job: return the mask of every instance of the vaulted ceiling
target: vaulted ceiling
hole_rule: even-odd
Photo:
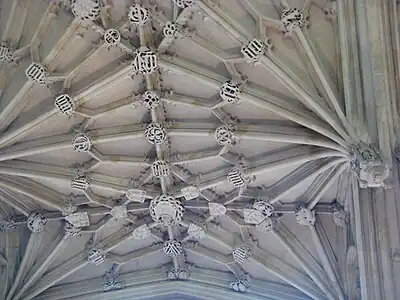
[[[355,252],[346,246],[354,237],[347,223],[352,184],[358,184],[356,177],[365,185],[383,185],[387,176],[385,167],[372,178],[354,171],[354,146],[369,142],[346,118],[342,71],[340,39],[336,0],[320,0],[71,0],[1,0],[0,5],[0,32],[2,36],[0,51],[0,207],[1,216],[0,249],[0,299],[10,300],[51,299],[242,299],[245,292],[247,299],[344,299],[356,290],[357,272],[353,267]],[[373,149],[368,153],[379,159]]]

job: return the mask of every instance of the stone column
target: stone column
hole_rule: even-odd
[[[374,188],[360,189],[354,177],[352,184],[351,224],[354,229],[357,252],[360,286],[362,299],[374,300],[379,299],[400,299],[400,271],[397,259],[400,255],[399,238],[400,211],[398,167],[393,155],[396,143],[398,129],[397,88],[398,84],[395,79],[398,78],[397,49],[399,34],[398,30],[396,1],[384,0],[345,0],[338,1],[339,19],[339,27],[341,35],[341,50],[344,64],[348,63],[348,67],[343,68],[344,93],[346,101],[346,114],[351,123],[356,125],[360,140],[377,146],[385,160],[392,170],[392,189]]]

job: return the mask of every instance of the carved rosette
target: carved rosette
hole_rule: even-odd
[[[174,22],[168,21],[165,25],[163,29],[163,33],[165,37],[171,37],[171,38],[176,36],[178,29],[178,25]]]
[[[9,216],[4,219],[6,220],[0,221],[0,232],[12,231],[16,230],[17,226],[16,221],[16,219],[14,215],[9,215]]]
[[[10,47],[5,43],[1,43],[0,46],[0,61],[8,62],[9,63],[14,61],[14,57],[13,53],[14,53],[13,49]]]
[[[199,240],[205,237],[206,235],[205,229],[201,226],[197,225],[193,223],[190,223],[189,225],[188,232],[189,236],[193,239],[195,240]]]
[[[267,49],[265,44],[261,41],[257,39],[254,39],[245,45],[241,48],[241,52],[246,60],[250,63],[255,63],[259,61],[261,55],[265,53]]]
[[[63,114],[68,117],[74,114],[75,110],[75,103],[72,99],[68,94],[60,94],[62,95],[58,95],[55,100],[55,105],[59,111]]]
[[[166,161],[160,160],[155,160],[151,167],[153,176],[157,178],[166,177],[170,175],[170,170],[169,165]]]
[[[215,138],[218,144],[221,145],[225,146],[227,145],[231,145],[235,144],[235,129],[233,125],[229,124],[227,125],[223,125],[219,127],[215,130]]]
[[[99,17],[101,4],[100,0],[71,0],[71,6],[72,12],[77,20],[86,20],[93,21],[97,19]]]
[[[66,221],[64,225],[64,231],[65,235],[76,236],[80,234],[81,232],[81,228],[77,227],[70,223],[71,222]]]
[[[134,230],[132,235],[134,239],[141,240],[143,240],[151,236],[152,234],[147,224],[143,224]]]
[[[250,286],[249,279],[245,276],[238,278],[235,281],[231,282],[229,287],[234,291],[237,292],[241,292],[243,293],[247,291],[247,290]]]
[[[243,164],[239,164],[233,168],[227,175],[227,178],[230,183],[235,187],[239,188],[244,186],[245,185],[249,182],[249,179],[245,176],[246,168]]]
[[[183,248],[182,243],[176,240],[169,240],[165,242],[163,246],[163,250],[165,254],[166,255],[173,258],[176,257],[177,257],[183,254]]]
[[[292,9],[287,9],[283,10],[281,17],[281,24],[280,28],[282,33],[286,35],[290,34],[297,28],[303,27],[306,23],[306,19],[304,15],[299,9],[295,8],[290,8]]]
[[[106,271],[104,278],[104,280],[103,291],[106,292],[114,290],[117,290],[122,288],[122,283],[118,280],[119,274],[116,270],[117,270],[117,265],[115,264],[114,263],[110,269]]]
[[[88,261],[93,264],[98,265],[102,264],[105,260],[105,254],[100,251],[101,250],[95,249],[93,249],[89,251],[88,256]]]
[[[159,106],[160,102],[160,97],[153,91],[147,91],[142,95],[141,99],[142,103],[149,109],[153,109]]]
[[[253,203],[253,208],[260,212],[267,217],[269,217],[274,213],[274,209],[273,205],[266,201],[257,201]]]
[[[134,5],[136,6],[131,6],[128,13],[129,21],[133,24],[137,26],[144,26],[150,19],[150,10],[138,4]]]
[[[91,148],[92,147],[92,143],[90,137],[85,134],[78,134],[74,139],[72,143],[73,143],[73,145],[74,151],[79,152],[88,152]]]
[[[109,29],[105,32],[104,36],[104,40],[108,48],[114,47],[119,45],[121,40],[121,35],[119,31],[115,29]]]
[[[295,209],[295,216],[298,223],[299,224],[305,226],[312,226],[314,225],[316,220],[315,213],[313,210],[308,209],[305,203],[299,203]]]
[[[114,206],[111,210],[110,212],[111,216],[115,218],[116,219],[122,219],[127,218],[128,214],[126,206],[122,205],[120,206]]]
[[[25,71],[25,73],[27,77],[30,81],[36,82],[42,85],[46,84],[49,74],[45,67],[39,63],[33,62]]]
[[[132,63],[133,71],[134,74],[138,74],[149,75],[155,71],[158,67],[158,58],[157,54],[153,51],[149,49],[145,48],[140,48],[136,53],[135,59],[134,59]]]
[[[65,200],[62,205],[61,210],[61,212],[63,216],[67,216],[76,212],[78,207],[76,203],[71,200]]]
[[[74,177],[71,182],[71,187],[74,189],[83,191],[88,189],[90,184],[90,183],[86,175],[78,175]]]
[[[200,192],[198,188],[195,186],[189,186],[180,190],[186,201],[191,200],[198,198],[200,196]]]
[[[161,144],[166,140],[167,136],[167,134],[164,125],[163,125],[159,123],[150,123],[146,128],[145,132],[145,136],[149,142],[149,143],[154,144]]]
[[[178,200],[173,197],[169,195],[161,195],[150,202],[149,210],[150,214],[154,221],[155,221],[166,226],[179,223],[182,218],[184,210],[185,210],[183,205],[180,200]]]
[[[44,228],[48,221],[47,218],[38,212],[32,212],[28,217],[27,222],[27,226],[31,232],[36,233],[43,231]]]
[[[260,232],[265,233],[267,233],[273,230],[275,225],[276,225],[276,220],[273,218],[265,218],[262,222],[256,225],[256,229]]]
[[[167,279],[170,280],[188,280],[190,275],[190,274],[189,270],[185,269],[172,269],[167,272]]]
[[[221,85],[219,92],[221,98],[225,101],[229,103],[237,103],[240,99],[241,89],[241,85],[232,81],[233,80],[228,80]]]
[[[239,264],[241,264],[251,256],[252,250],[251,246],[246,244],[245,244],[234,248],[233,252],[232,253],[234,261],[238,263]]]
[[[182,8],[193,7],[195,5],[196,1],[197,0],[173,0],[173,1],[176,5],[177,7]]]

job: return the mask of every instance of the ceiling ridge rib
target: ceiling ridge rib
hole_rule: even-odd
[[[17,184],[3,177],[3,178],[0,179],[0,186],[11,190],[20,193],[24,194],[41,203],[56,209],[61,210],[61,201],[58,199],[47,198],[47,196],[42,195],[36,191],[32,190],[32,189],[25,186],[26,185]]]
[[[239,124],[234,132],[235,136],[239,139],[247,140],[245,139],[264,141],[292,143],[297,144],[312,145],[324,147],[339,151],[345,154],[349,152],[345,148],[323,139],[317,137],[305,135],[303,138],[301,129],[288,130],[277,132],[279,127],[273,127],[269,130],[258,131],[253,128],[251,123],[242,125]],[[0,151],[0,161],[20,158],[34,155],[47,153],[47,152],[72,148],[73,145],[71,141],[74,136],[73,134],[54,136],[16,144]],[[143,138],[142,127],[140,124],[125,126],[126,129],[122,131],[121,126],[98,130],[86,131],[94,145],[110,142],[116,142],[127,139],[136,139]],[[168,136],[199,136],[210,137],[214,136],[214,130],[207,129],[200,126],[197,128],[192,125],[186,127],[179,123],[174,122],[172,127],[168,132]],[[241,128],[247,127],[245,131]],[[216,126],[215,130],[219,129]]]
[[[306,191],[306,196],[304,196],[308,203],[308,208],[311,209],[315,206],[322,197],[331,186],[336,179],[346,170],[350,167],[347,162],[343,162],[333,167],[332,168],[332,172],[327,173],[326,172],[327,176],[321,179],[319,183],[317,178],[310,187],[316,187],[308,193],[309,190]]]
[[[321,126],[316,122],[310,122],[310,119],[296,113],[296,110],[290,111],[270,101],[266,98],[262,99],[246,92],[246,87],[244,87],[244,92],[242,92],[241,97],[242,101],[247,101],[259,107],[261,107],[273,112],[290,120],[320,133],[326,136],[346,148],[348,148],[349,144],[330,128],[326,128],[325,126]],[[223,81],[220,78],[219,80],[203,75],[211,72],[209,71],[203,70],[200,66],[190,69],[186,60],[182,59],[172,58],[165,56],[160,56],[160,66],[172,71],[179,73],[184,73],[192,77],[213,87],[218,88],[221,86]],[[201,73],[193,70],[201,70]]]
[[[83,281],[78,283],[67,284],[55,286],[50,289],[37,299],[46,299],[43,297],[52,297],[52,299],[59,300],[72,296],[77,297],[82,294],[83,291],[82,286],[91,287],[86,293],[103,293],[101,286],[104,278],[98,277],[97,278]],[[135,296],[132,293],[137,286],[147,282],[149,284],[157,282],[164,283],[171,286],[175,282],[165,282],[165,274],[162,267],[157,269],[147,270],[143,275],[143,271],[138,271],[122,274],[120,276],[121,280],[126,283],[125,289],[129,289],[126,293],[131,296]],[[288,286],[271,282],[261,281],[254,279],[253,286],[258,291],[253,294],[261,296],[269,291],[275,292],[277,294],[271,299],[280,300],[289,299],[287,298],[278,298],[283,297],[293,296],[293,299],[301,299],[305,300],[309,298],[298,292],[294,289]],[[222,287],[221,281],[229,281],[234,277],[226,272],[215,271],[208,269],[202,269],[198,267],[193,267],[191,271],[193,275],[193,281],[201,283],[214,285],[220,287]],[[108,297],[113,297],[114,293],[111,291]],[[151,288],[147,290],[151,293]],[[227,295],[232,295],[232,293],[228,293]],[[142,272],[143,276],[139,276]]]
[[[69,240],[70,235],[62,235],[62,237],[54,241],[52,245],[55,243],[54,247],[50,247],[50,252],[46,256],[44,260],[38,267],[36,270],[31,269],[22,285],[15,295],[11,298],[16,300],[21,298],[21,297],[38,279],[38,277],[44,274],[48,268],[50,264],[59,253]]]
[[[74,256],[75,257],[65,262],[53,269],[48,272],[31,287],[22,299],[23,300],[30,300],[58,282],[70,275],[86,266],[89,262],[87,255],[87,251],[83,251]],[[131,238],[133,230],[141,225],[140,223],[134,226],[132,225],[126,227],[122,230],[107,237],[98,243],[95,247],[100,250],[104,253],[111,251],[119,245],[128,239]]]
[[[321,238],[317,230],[315,225],[311,226],[309,226],[314,243],[319,255],[322,262],[323,267],[325,271],[328,275],[329,279],[332,283],[337,294],[339,298],[339,299],[344,300],[345,298],[344,292],[335,273],[327,252],[322,243]]]
[[[331,125],[340,136],[344,138],[347,142],[351,142],[351,138],[349,137],[347,132],[343,129],[342,124],[338,124],[337,119],[330,114],[331,113],[313,98],[309,91],[305,90],[303,85],[299,83],[297,78],[293,78],[294,74],[291,73],[287,67],[283,67],[284,65],[275,57],[270,53],[271,58],[265,55],[260,56],[260,62],[274,73],[278,79],[296,95],[299,95],[303,101],[309,105],[312,109]],[[240,44],[245,44],[250,40],[241,33],[228,21],[221,17],[221,15],[227,17],[226,11],[222,10],[216,5],[212,5],[212,8],[203,2],[205,1],[200,1],[198,6],[219,24],[223,26],[225,30],[239,38]]]
[[[0,113],[0,132],[15,120],[20,112],[32,101],[32,97],[29,97],[35,84],[33,81],[28,80],[15,96]],[[56,16],[55,10],[58,4],[50,3],[46,11],[42,17],[39,24],[34,33],[29,45],[30,55],[33,61],[40,62],[39,51],[39,47],[41,42],[40,37],[45,35],[51,22]],[[24,24],[28,14],[28,5],[19,5],[17,9],[24,11],[19,19],[19,26],[24,26]],[[17,31],[19,35],[18,41],[14,41],[17,45],[22,35],[22,29]],[[9,20],[12,20],[12,16],[9,16]]]
[[[16,291],[18,287],[22,282],[27,274],[33,263],[33,259],[36,255],[38,250],[42,243],[43,235],[44,237],[44,232],[36,233],[32,232],[29,238],[21,264],[18,269],[17,273],[15,277],[12,285],[7,294],[6,300],[11,300]]]
[[[317,299],[322,299],[321,295],[318,295],[319,291],[318,287],[314,287],[315,291],[312,290],[313,283],[310,283],[307,278],[303,276],[299,276],[300,272],[295,269],[284,262],[277,257],[275,259],[272,254],[268,254],[268,260],[262,259],[260,253],[268,253],[257,246],[253,246],[253,254],[247,259],[255,261],[257,264],[261,264],[267,271],[281,279],[285,281],[289,284],[297,288],[306,294]],[[206,232],[206,236],[212,238],[222,245],[223,245],[228,249],[233,250],[232,246],[228,242],[224,242],[222,236],[218,236],[214,233],[209,231]],[[208,252],[203,252],[202,255],[207,255]],[[210,259],[215,259],[215,253]],[[290,269],[290,272],[285,272],[285,269]],[[293,274],[297,274],[297,275],[293,277]],[[227,263],[227,261],[222,263]],[[279,267],[276,265],[278,263]]]

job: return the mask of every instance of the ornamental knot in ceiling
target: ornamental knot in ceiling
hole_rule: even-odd
[[[232,80],[228,80],[221,85],[219,92],[221,98],[228,103],[237,103],[240,99],[241,89],[241,85],[238,83],[233,82]]]
[[[298,223],[299,224],[305,226],[313,226],[315,223],[316,219],[314,210],[310,210],[305,203],[300,202],[296,207],[295,210],[295,216]]]
[[[118,219],[122,219],[127,218],[128,214],[128,213],[127,209],[125,205],[120,205],[122,206],[115,206],[111,209],[110,213],[113,218]]]
[[[133,71],[134,74],[139,74],[148,75],[154,72],[158,67],[158,57],[156,53],[146,47],[141,47],[140,49],[136,51],[136,55],[132,63]]]
[[[348,223],[348,215],[347,213],[339,203],[335,202],[334,202],[332,206],[333,212],[333,220],[336,226],[343,227],[341,228],[346,228]]]
[[[234,261],[239,264],[241,264],[251,256],[252,250],[251,246],[247,244],[243,244],[245,245],[242,245],[235,247],[232,253]]]
[[[246,209],[243,209],[244,222],[248,224],[256,224],[254,225],[261,223],[266,217],[262,212],[258,211],[259,210],[244,208]]]
[[[139,240],[143,240],[151,236],[152,234],[147,224],[144,224],[136,228],[133,232],[133,238]]]
[[[152,91],[147,91],[142,95],[141,100],[142,104],[143,104],[149,109],[154,109],[158,107],[160,103],[160,98],[156,92]]]
[[[38,63],[34,62],[25,70],[25,74],[30,81],[36,82],[43,85],[46,84],[47,79],[49,75],[49,74],[44,66]]]
[[[165,141],[167,137],[167,133],[163,124],[157,123],[151,123],[149,124],[148,124],[145,130],[145,136],[149,142],[149,143],[154,144],[161,144]]]
[[[215,138],[218,144],[223,146],[236,144],[235,143],[235,128],[233,124],[226,124],[228,125],[223,125],[219,127],[215,130]]]
[[[153,176],[157,178],[166,177],[170,175],[170,169],[169,165],[166,161],[162,160],[157,160],[153,162],[151,166]]]
[[[66,221],[64,225],[64,231],[65,235],[74,236],[76,236],[80,234],[81,232],[81,228],[77,227],[70,223],[71,222]]]
[[[266,45],[261,41],[257,39],[254,39],[241,48],[241,52],[247,61],[251,63],[254,63],[259,61],[261,55],[265,53],[266,49]]]
[[[272,218],[268,217],[269,218],[265,218],[261,223],[255,225],[256,229],[257,230],[262,233],[267,233],[273,230],[276,225],[276,218]]]
[[[86,175],[76,175],[72,180],[71,185],[72,189],[74,189],[84,191],[88,189],[90,184],[90,183]]]
[[[150,19],[150,10],[138,4],[134,5],[136,6],[131,6],[128,14],[129,20],[133,25],[140,26],[144,26]]]
[[[198,188],[195,186],[189,186],[180,190],[186,201],[191,200],[198,198],[200,196],[200,192]]]
[[[250,286],[249,280],[247,277],[243,276],[244,277],[238,278],[235,281],[231,282],[229,287],[234,291],[238,292],[242,292],[242,293],[246,292],[247,288],[251,287]]]
[[[183,249],[182,243],[176,240],[167,240],[163,245],[163,250],[165,254],[166,255],[173,258],[182,255],[184,250]]]
[[[252,208],[248,208],[244,209],[243,210],[244,219],[245,223],[258,225],[259,224],[263,222],[266,218],[268,218],[273,215],[274,209],[274,208],[269,202],[265,201],[256,201],[252,206]],[[265,225],[267,224],[262,224]]]
[[[81,133],[83,134],[78,134],[73,140],[73,145],[74,151],[79,152],[88,152],[91,148],[92,145],[90,137],[85,134]]]
[[[75,108],[75,103],[68,94],[60,94],[62,95],[58,95],[55,100],[55,105],[58,110],[63,114],[68,117],[72,115],[75,111],[76,107]]]
[[[203,226],[200,226],[196,224],[190,222],[188,230],[188,234],[191,238],[195,240],[199,240],[205,237],[206,236],[206,232]]]
[[[3,43],[0,46],[0,61],[7,62],[13,62],[14,60],[14,56],[13,54],[14,52],[12,48],[7,46],[7,44]]]
[[[189,270],[185,269],[174,269],[176,268],[169,270],[167,273],[167,279],[170,280],[188,280],[190,275],[190,274]]]
[[[48,221],[47,218],[38,212],[32,212],[28,217],[27,222],[27,226],[30,231],[34,233],[37,233],[43,231],[44,228]]]
[[[293,9],[287,9],[283,10],[281,17],[281,24],[280,28],[283,34],[289,34],[297,28],[303,27],[306,23],[306,19],[303,14],[300,10],[296,8],[291,8]]]
[[[225,206],[219,203],[209,202],[209,210],[210,216],[216,217],[219,216],[225,215],[227,210]]]
[[[117,265],[115,264],[113,264],[113,265],[110,269],[106,271],[104,278],[105,282],[104,280],[103,290],[104,292],[121,289],[122,288],[122,284],[119,280],[118,282],[118,277],[119,275],[116,269],[117,269]]]
[[[268,202],[266,201],[257,201],[253,203],[253,208],[258,211],[260,212],[267,217],[270,217],[274,212],[274,206]]]
[[[346,213],[342,210],[340,211],[335,211],[333,214],[333,220],[335,224],[336,225],[340,227],[346,228],[347,226],[348,221],[348,217]]]
[[[338,5],[336,0],[330,0],[326,5],[324,11],[327,18],[333,18],[337,16],[338,12]]]
[[[173,1],[176,5],[177,7],[182,8],[192,7],[196,4],[196,0],[173,0]]]
[[[239,188],[242,187],[247,184],[250,180],[245,174],[247,169],[243,164],[239,164],[233,168],[227,175],[227,178],[230,183],[235,187]]]
[[[0,232],[12,231],[16,230],[17,226],[16,221],[16,219],[14,215],[8,215],[4,220],[0,221]]]
[[[89,216],[87,212],[76,212],[65,217],[66,222],[67,221],[76,227],[80,228],[89,226],[90,224]]]
[[[185,209],[181,201],[167,194],[163,194],[154,199],[150,202],[149,211],[151,216],[153,220],[163,225],[168,226],[179,223],[181,220]]]
[[[175,37],[178,31],[178,25],[174,22],[168,21],[165,25],[163,29],[163,35],[166,37]]]
[[[387,187],[387,184],[390,173],[390,170],[388,166],[384,161],[377,149],[371,146],[363,145],[353,149],[352,163],[352,167],[357,176],[359,180],[359,184],[361,188],[374,187]]]
[[[101,250],[95,249],[93,249],[89,251],[88,256],[88,261],[93,264],[98,265],[102,264],[105,260],[105,254],[100,251]]]
[[[120,43],[121,39],[121,35],[119,31],[115,29],[109,29],[105,32],[104,36],[104,40],[108,48],[110,48],[114,46],[118,46]]]
[[[76,203],[70,200],[65,200],[62,205],[61,208],[61,212],[63,216],[67,216],[72,214],[76,212],[78,207]]]
[[[71,6],[72,12],[77,20],[86,20],[93,21],[97,19],[99,17],[100,13],[100,7],[101,5],[100,0],[71,0]]]
[[[128,200],[131,201],[143,203],[145,200],[147,192],[143,190],[134,189],[128,189],[125,194]]]

